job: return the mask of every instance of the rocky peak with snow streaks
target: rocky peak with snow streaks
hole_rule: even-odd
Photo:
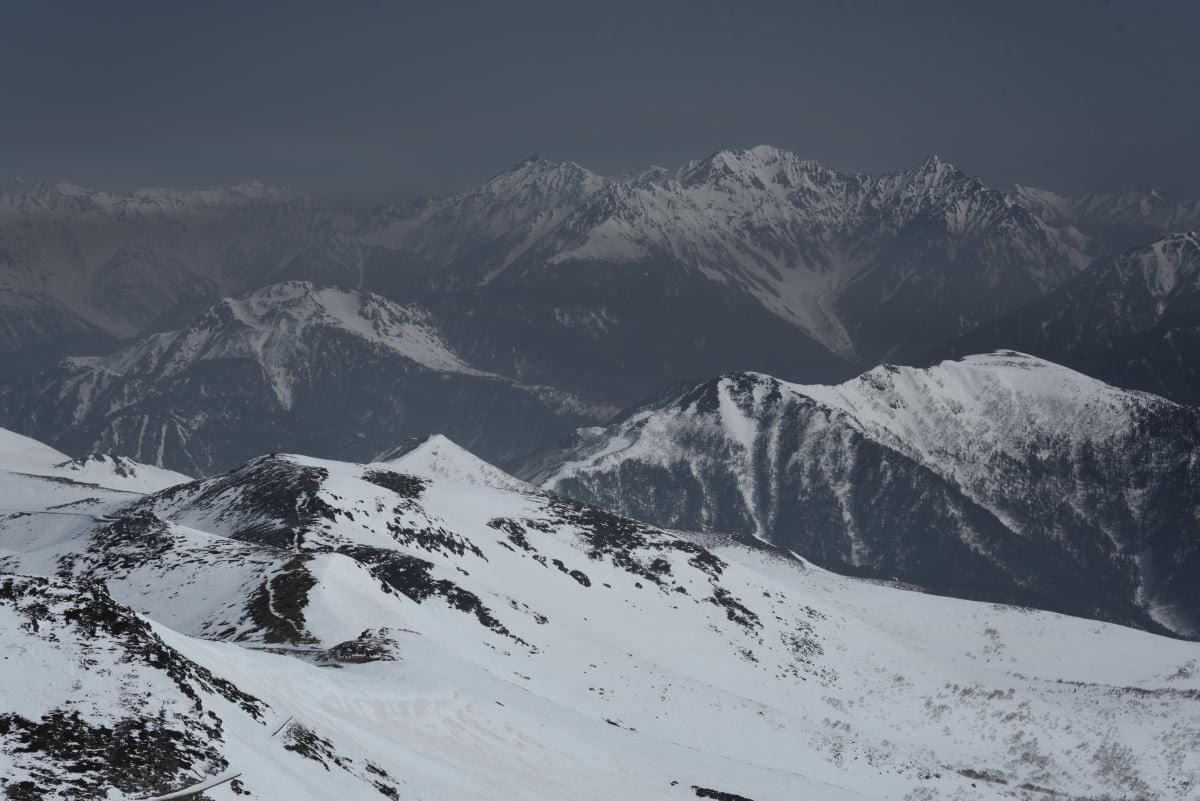
[[[921,369],[883,365],[839,386],[797,385],[759,374],[733,374],[675,389],[627,413],[605,429],[583,429],[576,438],[531,460],[519,473],[543,487],[616,508],[659,525],[717,531],[742,530],[837,569],[898,578],[940,591],[1045,607],[1191,636],[1200,635],[1200,601],[1189,587],[1200,567],[1194,541],[1199,482],[1200,412],[1147,394],[1122,390],[1046,361],[1014,352],[997,352]]]

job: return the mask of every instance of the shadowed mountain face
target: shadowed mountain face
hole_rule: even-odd
[[[1052,360],[1119,385],[1153,392],[1183,403],[1200,404],[1200,235],[1188,233],[1165,237],[1148,246],[1140,247],[1100,260],[1065,285],[1021,309],[948,345],[951,352],[960,355],[1002,346],[1017,348]]]
[[[1200,563],[1198,450],[1200,446],[1200,412],[1146,394],[1121,391],[1064,368],[1017,353],[996,353],[924,369],[881,367],[839,386],[801,386],[756,374],[737,374],[677,388],[625,414],[607,428],[583,429],[564,445],[536,457],[518,472],[534,483],[668,527],[744,531],[844,572],[900,578],[941,592],[1036,606],[1190,636],[1200,635],[1200,599],[1195,590]]]

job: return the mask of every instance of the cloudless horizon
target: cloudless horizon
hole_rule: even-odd
[[[675,166],[719,149],[772,144],[843,170],[876,173],[906,169],[933,152],[996,187],[1022,183],[1069,193],[1150,186],[1178,199],[1200,199],[1200,164],[1193,139],[1200,126],[1200,54],[1194,44],[1200,6],[1184,2],[924,3],[919,8],[879,2],[805,3],[664,0],[655,4],[489,3],[462,1],[439,4],[127,4],[43,3],[10,10],[0,37],[0,84],[8,104],[0,142],[0,174],[119,190],[148,186],[204,186],[252,178],[317,195],[371,202],[446,193],[482,180],[533,152],[607,174],[653,164]]]

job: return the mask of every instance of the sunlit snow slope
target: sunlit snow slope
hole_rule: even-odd
[[[206,792],[210,798],[630,799],[747,798],[754,801],[1131,796],[1186,800],[1200,781],[1200,645],[1076,618],[936,597],[827,573],[783,551],[684,537],[555,496],[517,490],[448,442],[434,439],[414,463],[425,475],[401,472],[405,462],[357,465],[281,454],[252,460],[225,474],[140,497],[46,536],[37,516],[0,516],[0,640],[7,680],[0,687],[0,765],[8,793],[140,798],[235,772],[238,778]]]

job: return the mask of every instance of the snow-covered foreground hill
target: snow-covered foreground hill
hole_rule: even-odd
[[[209,798],[371,799],[721,799],[1191,798],[1200,782],[1200,645],[1060,615],[942,598],[827,573],[786,552],[660,530],[585,505],[530,490],[440,438],[379,463],[361,465],[278,455],[253,460],[226,474],[140,496],[98,489],[84,505],[73,484],[23,500],[43,507],[0,516],[0,634],[5,680],[0,686],[0,770],[9,798],[71,797],[141,798],[237,774],[206,793]],[[6,498],[29,477],[20,450],[5,449],[0,491]],[[86,507],[90,517],[47,514],[63,503]]]

